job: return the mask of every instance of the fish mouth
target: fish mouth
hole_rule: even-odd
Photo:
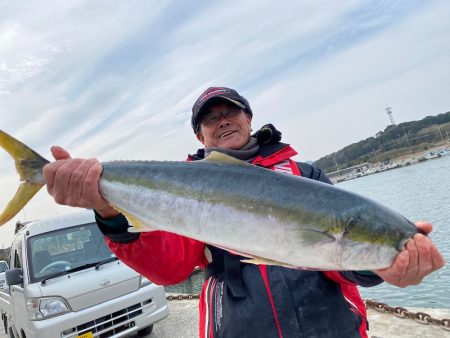
[[[396,250],[399,252],[403,251],[406,247],[406,244],[413,238],[406,238],[408,239],[403,239],[398,242],[396,246]]]
[[[224,132],[220,134],[219,135],[218,137],[222,139],[227,137],[237,132],[237,130],[230,130],[225,132]]]

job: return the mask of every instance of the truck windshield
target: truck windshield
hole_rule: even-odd
[[[0,273],[5,272],[8,268],[7,263],[3,261],[0,261]]]
[[[59,274],[64,271],[72,270],[76,271],[78,267],[91,267],[98,263],[115,256],[107,246],[101,233],[95,223],[91,223],[58,230],[34,236],[28,239],[28,259],[31,282],[39,282],[53,275]]]

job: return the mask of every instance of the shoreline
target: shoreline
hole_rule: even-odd
[[[416,153],[399,157],[388,162],[378,162],[374,163],[368,162],[353,166],[348,168],[344,168],[327,174],[333,184],[335,184],[354,179],[386,171],[417,164],[432,160],[439,159],[450,155],[450,145],[448,144],[438,146],[434,147],[424,152]]]

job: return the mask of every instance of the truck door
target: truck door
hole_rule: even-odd
[[[10,286],[11,305],[13,315],[13,319],[15,328],[19,333],[21,329],[25,329],[24,325],[27,321],[28,317],[26,305],[26,299],[24,289],[24,282],[21,283],[23,284],[13,285]],[[22,241],[18,241],[13,243],[12,247],[11,258],[11,266],[14,268],[18,268],[23,269],[24,267],[23,263],[22,248]]]

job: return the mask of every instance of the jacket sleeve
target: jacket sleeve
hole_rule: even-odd
[[[319,181],[330,184],[333,184],[330,180],[322,170],[306,163],[300,162],[296,162],[299,169],[301,173],[302,177],[304,177]]]
[[[136,271],[157,284],[164,285],[175,284],[187,279],[196,266],[204,267],[208,263],[204,254],[205,247],[204,243],[175,234],[162,231],[156,231],[141,233],[128,233],[129,225],[125,217],[121,215],[111,219],[103,219],[99,214],[95,213],[97,224],[101,232],[105,235],[107,244],[113,253],[122,261]]]
[[[358,285],[365,287],[370,287],[378,285],[382,283],[383,279],[374,273],[370,271],[340,271],[339,273],[348,280]]]

